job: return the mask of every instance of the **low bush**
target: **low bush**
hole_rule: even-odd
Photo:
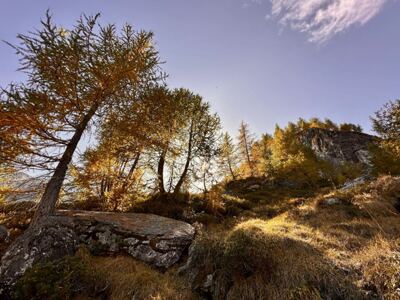
[[[16,283],[13,294],[13,299],[35,299],[39,300],[46,299],[70,299],[77,295],[91,297],[104,298],[107,285],[103,278],[92,270],[85,260],[82,260],[80,256],[70,257],[69,256],[55,261],[44,263],[40,263],[25,272],[24,276]]]
[[[84,199],[85,200],[81,199],[77,200],[70,203],[60,203],[58,206],[59,209],[68,209],[78,210],[99,211],[105,211],[107,210],[104,202],[103,202],[97,197],[95,197],[91,196]]]
[[[86,249],[81,248],[74,257],[65,257],[59,260],[42,264],[38,264],[26,272],[24,276],[17,282],[13,295],[13,299],[26,299],[39,300],[52,299],[56,300],[63,299],[100,299],[123,300],[127,299],[150,300],[166,300],[197,299],[174,270],[163,273],[131,258],[123,256],[113,257],[92,257]]]
[[[184,211],[188,208],[189,200],[189,194],[180,194],[176,195],[172,194],[157,194],[146,200],[133,203],[131,207],[129,208],[129,212],[144,213],[150,213],[172,218],[177,219],[183,219]]]
[[[400,177],[386,176],[381,176],[375,181],[371,183],[370,187],[374,193],[387,199],[388,200],[396,200],[400,198]]]
[[[388,141],[382,140],[379,144],[371,146],[369,150],[371,154],[372,172],[376,175],[387,174],[396,175],[400,175],[400,141]]]

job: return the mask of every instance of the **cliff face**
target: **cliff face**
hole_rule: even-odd
[[[334,131],[316,128],[312,128],[301,132],[300,139],[303,144],[311,148],[318,157],[331,161],[334,163],[352,162],[357,163],[369,164],[369,147],[372,143],[376,142],[378,138],[374,136],[362,133],[346,131]]]

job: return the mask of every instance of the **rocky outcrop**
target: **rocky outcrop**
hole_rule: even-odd
[[[154,266],[164,268],[168,268],[177,262],[183,253],[190,245],[194,237],[195,229],[188,223],[150,214],[131,214],[79,211],[59,211],[55,216],[51,216],[41,223],[41,227],[34,229],[29,229],[12,244],[3,257],[0,269],[0,286],[4,291],[18,279],[29,268],[36,263],[60,258],[66,255],[73,255],[81,243],[86,245],[91,252],[98,255],[124,253]]]
[[[308,147],[310,147],[317,156],[330,161],[336,164],[347,162],[369,164],[369,149],[370,145],[378,140],[378,138],[374,136],[358,132],[344,131],[338,131],[316,128],[312,128],[302,132],[300,136],[301,142]]]

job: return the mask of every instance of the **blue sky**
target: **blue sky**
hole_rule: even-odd
[[[235,134],[241,120],[245,120],[255,133],[272,132],[276,123],[283,125],[300,117],[307,118],[315,116],[322,118],[328,117],[337,122],[352,122],[361,124],[366,130],[370,130],[369,116],[387,101],[400,97],[399,71],[400,67],[400,2],[395,0],[164,0],[109,1],[103,0],[67,1],[45,0],[2,0],[0,14],[0,39],[14,43],[16,35],[39,27],[39,21],[49,7],[56,22],[68,29],[81,13],[92,14],[100,12],[102,16],[100,20],[103,24],[111,22],[119,25],[128,22],[138,29],[153,30],[162,61],[166,61],[164,68],[169,75],[168,81],[171,87],[186,87],[202,95],[220,115],[225,129]],[[24,78],[16,70],[18,66],[17,58],[11,48],[2,42],[0,46],[0,86]]]

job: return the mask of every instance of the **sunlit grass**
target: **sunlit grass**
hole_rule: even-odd
[[[107,281],[111,299],[124,299],[133,293],[140,299],[190,299],[195,296],[190,290],[199,288],[207,275],[213,274],[215,289],[230,299],[324,299],[328,297],[348,299],[360,299],[364,297],[363,290],[372,289],[389,299],[397,299],[400,263],[399,250],[400,218],[395,206],[400,194],[400,179],[393,177],[383,177],[374,182],[348,190],[320,191],[313,195],[298,198],[302,193],[297,190],[291,191],[257,191],[257,198],[262,194],[266,198],[259,202],[248,196],[250,192],[246,191],[247,198],[241,194],[223,194],[221,199],[217,194],[214,203],[218,209],[235,209],[235,216],[224,215],[224,221],[209,224],[199,232],[193,247],[191,266],[201,269],[193,287],[184,281],[187,277],[178,275],[175,268],[164,274],[128,257],[93,257],[86,253],[77,253],[98,274]],[[325,204],[328,198],[339,199],[335,204]],[[194,198],[189,201],[206,201]]]

